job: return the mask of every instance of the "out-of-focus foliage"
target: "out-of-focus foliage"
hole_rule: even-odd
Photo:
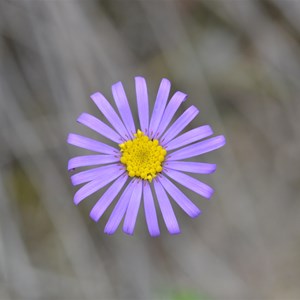
[[[300,299],[300,264],[300,159],[300,83],[300,1],[202,0],[122,0],[116,1],[74,0],[5,0],[0,2],[0,273],[0,299],[159,299],[163,298],[180,300],[213,299]],[[149,238],[142,212],[139,216],[135,235],[129,238],[120,231],[114,236],[105,236],[102,232],[109,213],[96,225],[88,218],[88,211],[99,197],[99,193],[76,208],[72,202],[73,191],[66,168],[68,159],[80,152],[66,145],[66,136],[70,131],[97,136],[76,124],[75,119],[83,110],[101,116],[88,98],[91,93],[99,89],[111,100],[110,85],[119,80],[125,83],[131,103],[135,104],[134,75],[146,76],[152,101],[161,77],[167,77],[173,82],[173,92],[179,89],[189,94],[188,105],[194,104],[201,109],[200,117],[191,125],[210,123],[217,134],[225,134],[228,140],[225,148],[205,156],[200,160],[218,163],[218,171],[210,177],[199,178],[215,186],[216,192],[210,203],[189,192],[190,197],[204,212],[197,220],[191,220],[175,207],[183,234],[179,236],[169,236],[164,228],[160,239]]]
[[[170,300],[210,300],[207,296],[201,295],[199,295],[199,293],[192,292],[194,291],[186,290],[188,291],[183,291],[175,292],[173,296],[172,296]]]

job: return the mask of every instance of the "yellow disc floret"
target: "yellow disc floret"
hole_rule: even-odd
[[[152,140],[141,131],[139,129],[135,135],[134,133],[135,138],[133,140],[129,140],[120,145],[120,150],[122,154],[120,161],[125,165],[127,170],[130,177],[139,177],[145,180],[153,181],[151,180],[156,177],[158,173],[162,171],[162,163],[164,162],[167,151],[159,144],[158,140]]]

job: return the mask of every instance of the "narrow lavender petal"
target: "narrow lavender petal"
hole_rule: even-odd
[[[210,198],[214,192],[212,188],[204,183],[192,177],[181,172],[176,171],[169,169],[163,174],[165,174],[180,184],[193,191],[206,198]]]
[[[164,168],[170,169],[187,172],[201,174],[208,174],[213,173],[216,169],[216,164],[205,163],[195,162],[175,161],[166,161],[164,165]]]
[[[146,82],[144,78],[142,77],[135,77],[136,96],[137,100],[137,105],[140,124],[140,128],[144,133],[148,134],[149,116],[149,111],[148,94]]]
[[[112,129],[107,125],[100,120],[93,116],[87,113],[83,113],[78,117],[77,121],[82,124],[97,132],[103,136],[115,142],[116,143],[120,143],[121,139],[120,135],[118,134]]]
[[[117,170],[113,173],[108,176],[104,176],[98,179],[96,179],[88,183],[82,187],[75,193],[74,198],[74,202],[76,205],[78,204],[84,199],[95,192],[99,190],[114,180],[123,173],[126,171],[124,170],[119,170],[121,169]]]
[[[197,206],[193,203],[192,203],[190,199],[185,195],[169,180],[165,177],[164,176],[160,176],[159,181],[162,185],[164,188],[174,200],[190,217],[194,218],[198,216],[201,212]]]
[[[131,197],[126,213],[123,227],[123,231],[128,234],[131,235],[133,234],[136,221],[141,200],[142,192],[142,188],[143,182],[144,181],[141,180],[137,181],[137,182]]]
[[[90,96],[99,109],[115,129],[121,136],[124,140],[128,140],[129,139],[129,135],[127,131],[127,130],[119,117],[113,108],[107,100],[100,92],[96,92]]]
[[[124,175],[119,177],[106,191],[102,196],[97,202],[90,212],[90,216],[93,220],[97,222],[101,217],[106,210],[118,194],[126,182],[128,178],[127,174]]]
[[[96,168],[80,172],[76,174],[71,176],[71,180],[73,185],[77,185],[90,181],[97,179],[102,179],[100,178],[108,177],[113,173],[121,169],[124,169],[122,165],[121,167],[120,164],[110,164],[112,165],[103,166]]]
[[[116,155],[89,155],[85,156],[81,156],[75,157],[70,159],[68,163],[68,170],[69,170],[80,167],[91,166],[105,164],[116,162],[120,161],[120,157]]]
[[[125,93],[124,88],[121,82],[118,82],[112,86],[112,91],[114,99],[124,124],[127,129],[127,130],[131,137],[132,138],[134,133],[136,133],[135,125],[134,122],[129,104]]]
[[[191,106],[177,119],[165,133],[162,137],[161,140],[161,145],[165,145],[180,133],[192,120],[196,117],[199,112],[199,111],[195,106]]]
[[[157,197],[158,202],[163,216],[164,221],[168,230],[171,234],[178,234],[180,233],[180,229],[177,220],[170,202],[166,193],[160,182],[156,180],[154,180],[154,186]]]
[[[177,91],[173,96],[167,106],[165,110],[162,118],[157,131],[155,138],[159,138],[164,132],[167,127],[175,114],[181,104],[181,103],[185,101],[187,97],[187,95],[179,91]]]
[[[119,153],[119,151],[115,148],[96,140],[89,138],[76,134],[70,133],[68,136],[67,142],[72,145],[85,149],[97,152],[106,154],[115,155]]]
[[[151,236],[159,236],[160,234],[159,226],[156,211],[154,202],[151,190],[149,183],[145,181],[143,188],[144,207],[146,222],[147,222],[148,230]]]
[[[176,138],[165,144],[165,147],[167,151],[173,150],[184,146],[200,140],[207,137],[212,135],[214,133],[213,132],[212,128],[208,125],[204,125],[193,129],[184,133]]]
[[[134,178],[128,185],[127,187],[120,198],[113,211],[105,227],[104,232],[109,235],[114,233],[117,229],[127,209],[130,199],[135,187],[135,182]]]
[[[168,158],[167,159],[171,161],[172,160],[179,160],[189,158],[203,154],[217,149],[225,145],[225,140],[224,136],[220,136],[214,137],[191,145],[184,148],[178,150],[170,154]]]
[[[163,114],[165,109],[166,104],[168,99],[171,86],[170,80],[163,78],[160,85],[158,92],[153,110],[149,127],[149,133],[152,138],[155,134],[157,130]]]

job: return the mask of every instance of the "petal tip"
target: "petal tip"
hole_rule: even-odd
[[[128,235],[133,236],[133,232],[134,234],[133,230],[132,230],[128,228],[124,228],[123,226],[123,232]]]
[[[176,95],[181,98],[182,98],[182,101],[185,102],[188,97],[188,94],[184,93],[180,91],[178,91],[174,94]]]
[[[123,85],[121,81],[117,81],[119,82],[114,83],[111,88],[112,88],[113,91],[118,88],[123,87]]]
[[[217,168],[217,165],[215,164],[211,164],[211,167],[209,171],[208,170],[208,174],[211,174],[215,172]]]
[[[113,235],[115,233],[107,230],[104,230],[104,233],[108,235]]]
[[[89,215],[91,219],[95,222],[98,222],[99,221],[99,217],[97,216],[96,212],[92,210]]]
[[[196,106],[192,105],[190,106],[190,110],[192,110],[195,114],[199,114],[200,111]]]
[[[220,139],[223,147],[226,143],[226,139],[224,135],[222,135],[221,134]]]
[[[207,191],[207,195],[205,196],[208,200],[209,199],[213,196],[214,192],[214,191],[211,187],[211,189]]]
[[[83,199],[81,197],[80,198],[76,192],[73,199],[74,204],[77,206]]]
[[[198,210],[194,212],[194,213],[190,215],[192,219],[193,218],[196,218],[203,213],[202,212],[199,208]]]
[[[154,232],[149,232],[150,236],[154,238],[161,236],[160,235],[160,231],[152,231]]]
[[[175,228],[169,231],[171,235],[177,235],[181,234],[181,230],[179,228]]]
[[[167,85],[169,85],[170,87],[171,83],[170,80],[166,78],[162,78],[161,83]]]
[[[83,119],[85,119],[88,114],[84,112],[82,113],[78,116],[77,121],[79,123],[81,123]]]
[[[67,168],[69,172],[72,168],[73,170],[73,158],[71,158],[68,162],[68,167]]]
[[[141,76],[136,76],[134,77],[136,81],[142,80],[145,81],[145,78]]]
[[[72,144],[72,140],[74,135],[73,133],[69,133],[67,137],[67,143]]]
[[[92,93],[90,96],[91,99],[94,100],[103,94],[101,94],[101,93],[97,91],[97,92]]]
[[[75,175],[71,176],[71,181],[73,186],[74,186],[78,185],[78,181],[77,181],[76,177],[73,176]]]
[[[208,136],[213,134],[214,133],[212,127],[209,125],[205,125],[204,124],[203,129],[204,127],[207,132],[207,134]]]
[[[117,228],[113,228],[115,227],[110,224],[109,226],[106,225],[104,229],[104,233],[108,235],[112,235],[116,232]]]

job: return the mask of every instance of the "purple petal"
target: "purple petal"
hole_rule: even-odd
[[[164,176],[160,176],[159,180],[162,185],[169,194],[174,200],[190,217],[194,218],[198,216],[201,212],[195,204],[191,202],[192,201],[186,197],[174,184],[165,177]]]
[[[170,169],[188,172],[193,173],[204,174],[208,174],[213,173],[216,169],[216,164],[203,163],[197,162],[174,161],[166,161],[164,165],[165,168]]]
[[[168,230],[171,234],[178,234],[180,233],[180,229],[177,220],[170,202],[166,193],[160,182],[156,180],[154,180],[154,186],[157,197],[158,202],[163,216],[164,221]]]
[[[126,127],[128,132],[131,136],[132,139],[134,133],[136,133],[135,125],[133,119],[131,110],[126,96],[123,86],[121,82],[118,82],[112,86],[112,91],[114,99],[125,126]]]
[[[166,104],[168,99],[171,86],[170,80],[163,78],[160,85],[158,92],[153,110],[149,127],[149,133],[152,138],[155,134],[157,130],[163,114],[165,109]]]
[[[192,120],[196,117],[199,112],[199,111],[195,106],[191,106],[177,119],[165,133],[162,137],[161,140],[161,145],[165,145],[180,133]]]
[[[148,134],[149,116],[149,110],[148,95],[146,82],[144,78],[142,77],[135,77],[136,94],[137,102],[138,113],[140,122],[140,128],[144,133]]]
[[[97,179],[102,179],[100,178],[108,177],[119,170],[124,170],[124,167],[119,164],[112,164],[110,165],[104,166],[84,171],[78,173],[72,176],[71,177],[71,181],[74,186],[80,184]]]
[[[97,152],[106,154],[115,155],[119,153],[119,151],[115,148],[101,142],[76,134],[71,133],[68,136],[67,142],[72,145],[85,149]]]
[[[124,140],[128,140],[129,139],[129,135],[127,131],[127,130],[119,117],[113,108],[107,100],[100,92],[96,92],[90,96],[99,109],[115,129],[121,136]]]
[[[164,174],[165,174],[180,184],[193,191],[206,198],[210,198],[212,195],[214,191],[211,187],[196,179],[190,176],[180,172],[168,169]]]
[[[173,96],[167,106],[165,110],[162,118],[157,131],[155,138],[159,138],[164,132],[167,127],[175,114],[182,102],[186,100],[187,96],[187,95],[179,91],[177,91]]]
[[[81,156],[75,157],[70,159],[68,163],[68,170],[74,169],[79,167],[90,166],[105,164],[116,162],[120,161],[120,157],[115,155],[89,155],[85,156]]]
[[[78,204],[84,199],[108,184],[114,180],[123,173],[124,173],[124,170],[117,170],[112,174],[108,176],[103,176],[102,178],[96,179],[88,183],[82,187],[75,193],[74,198],[74,202],[76,205]]]
[[[186,147],[178,150],[170,154],[167,158],[169,160],[179,160],[189,158],[203,154],[217,149],[225,145],[225,140],[224,136],[220,136],[214,137],[207,140],[196,143]]]
[[[134,190],[135,186],[134,182],[134,178],[128,185],[120,198],[113,211],[105,227],[104,232],[107,234],[113,234],[117,229],[126,211],[132,194]]]
[[[103,136],[119,144],[122,140],[119,134],[118,134],[112,129],[104,123],[95,117],[87,113],[83,113],[78,117],[77,121],[82,124],[97,132]]]
[[[165,147],[167,151],[168,151],[179,148],[197,141],[212,135],[214,133],[213,132],[210,126],[206,125],[190,130],[167,143],[166,143]]]
[[[102,196],[97,202],[90,212],[90,216],[93,220],[97,222],[101,217],[108,207],[112,202],[118,194],[126,182],[128,178],[128,177],[125,173],[125,177],[124,175],[119,177],[106,191]]]
[[[126,213],[123,227],[123,231],[128,234],[132,235],[133,234],[136,221],[139,208],[142,194],[142,186],[143,182],[142,180],[138,180],[135,187],[130,200]]]
[[[149,183],[145,181],[143,188],[144,208],[146,220],[149,232],[151,236],[158,236],[161,234],[160,233],[157,216],[154,202],[151,190]]]

